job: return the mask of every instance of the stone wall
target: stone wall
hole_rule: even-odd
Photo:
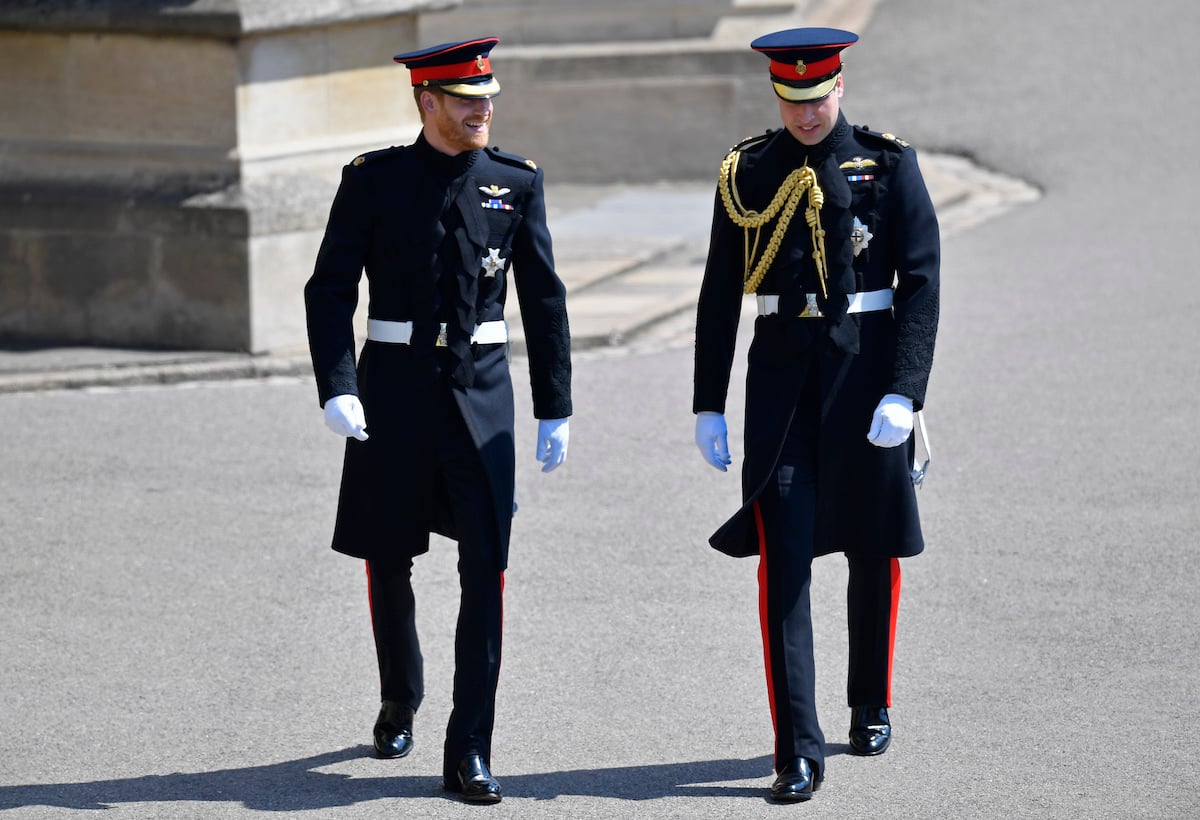
[[[763,0],[163,0],[11,0],[0,7],[0,341],[263,351],[302,347],[306,343],[301,289],[311,268],[341,167],[359,152],[412,141],[420,127],[404,70],[390,59],[403,50],[492,33],[503,38],[492,59],[504,87],[493,133],[499,145],[537,160],[555,182],[708,178],[731,141],[748,132],[763,101],[762,58],[720,33],[731,19],[794,7]]]
[[[639,42],[708,37],[722,17],[736,12],[732,0],[550,0],[467,0],[455,13],[423,16],[421,24],[422,42],[434,43],[464,39],[478,34],[500,36],[506,45],[531,44],[561,44]]]
[[[70,14],[44,2],[0,12],[0,338],[39,342],[261,351],[302,344],[304,333],[300,288],[310,269],[341,166],[361,150],[410,140],[420,126],[392,54],[416,46],[418,13],[448,4],[406,1],[355,2],[352,14],[339,3],[220,3],[94,3],[88,12]]]

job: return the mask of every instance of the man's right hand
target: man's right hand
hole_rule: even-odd
[[[713,467],[725,472],[732,459],[728,451],[726,422],[723,414],[711,411],[703,411],[697,414],[695,433],[695,441],[704,459]]]
[[[365,413],[358,396],[350,394],[343,394],[331,398],[325,403],[324,410],[326,426],[337,435],[344,437],[353,437],[361,441],[367,441]]]

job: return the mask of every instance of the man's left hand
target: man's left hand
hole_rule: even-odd
[[[897,394],[886,394],[880,402],[875,411],[867,438],[875,446],[889,448],[897,446],[905,442],[912,433],[914,420],[913,415],[913,407],[911,399]]]
[[[542,472],[551,472],[566,460],[569,438],[569,424],[567,418],[548,420],[539,420],[538,425],[536,460],[543,463]]]

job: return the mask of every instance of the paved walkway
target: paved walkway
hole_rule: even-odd
[[[549,186],[547,196],[558,269],[566,285],[574,351],[626,345],[663,321],[693,310],[702,274],[712,215],[714,180],[680,183]],[[257,355],[211,351],[173,351],[86,347],[0,348],[0,393],[72,388],[311,374],[307,352],[297,349]],[[946,236],[1037,196],[1027,185],[980,169],[960,157],[923,155],[922,164]],[[515,299],[509,310],[515,354],[522,353],[523,341]]]

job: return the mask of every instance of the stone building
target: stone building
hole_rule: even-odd
[[[496,144],[535,158],[554,182],[709,178],[733,134],[752,132],[748,112],[761,108],[761,59],[746,48],[751,35],[794,19],[803,4],[748,0],[253,0],[9,0],[0,7],[0,342],[203,349],[261,352],[301,347],[305,341],[301,288],[309,273],[342,165],[361,151],[410,142],[420,127],[403,68],[390,61],[393,54],[431,44],[489,34],[502,38],[492,58],[504,87],[492,136]]]

